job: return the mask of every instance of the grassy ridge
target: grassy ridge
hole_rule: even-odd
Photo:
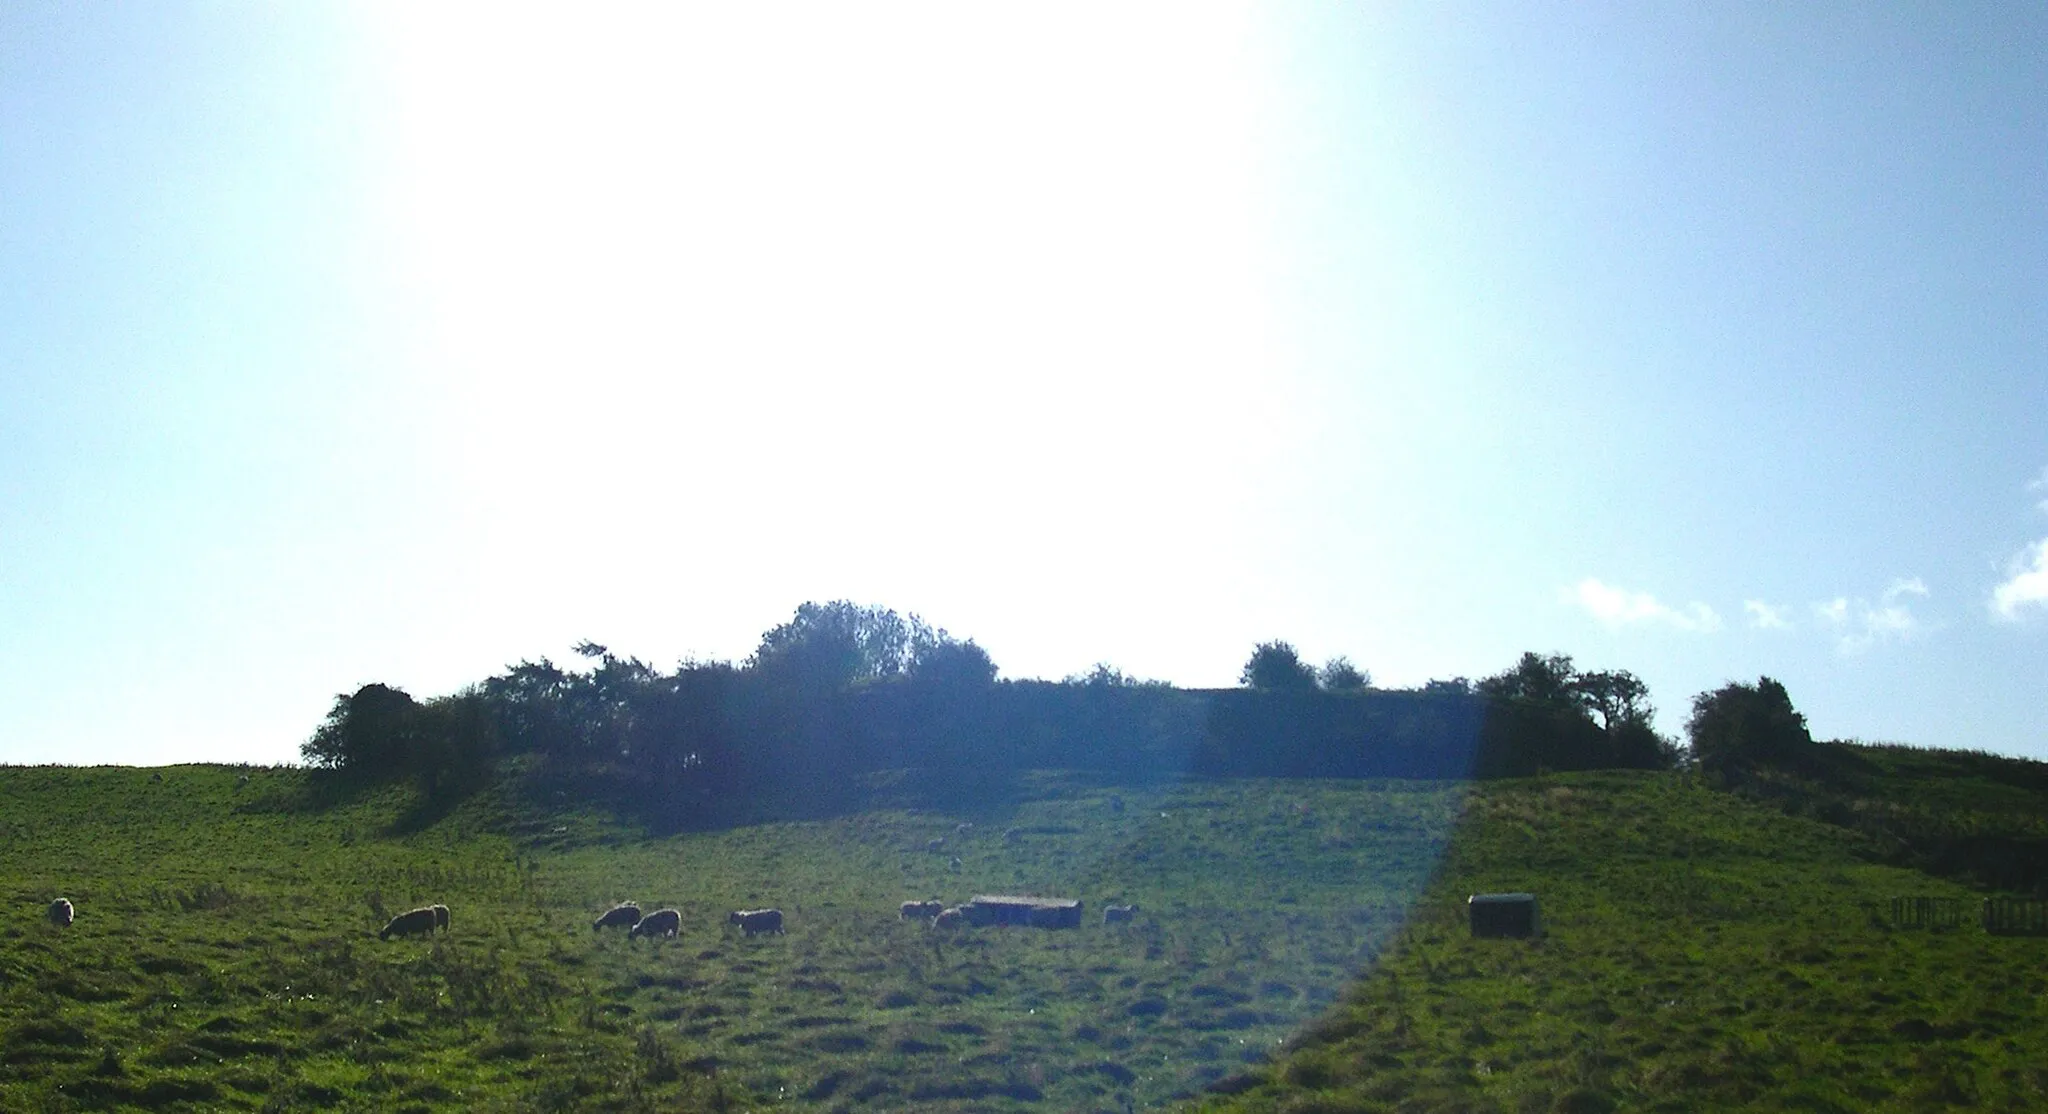
[[[1115,1110],[1155,1105],[1219,1082],[1235,1094],[1206,1101],[1218,1110],[1573,1110],[2041,1108],[2048,1105],[2048,939],[1894,930],[1883,914],[1893,894],[1976,898],[1962,884],[1883,864],[1888,831],[1825,823],[1665,775],[1612,773],[1454,786],[1426,783],[1231,781],[1117,787],[1043,774],[972,815],[888,807],[822,820],[650,839],[601,814],[484,795],[418,832],[404,792],[320,803],[295,770],[168,769],[0,770],[0,1028],[0,1109],[685,1110],[753,1109]],[[983,930],[942,937],[894,915],[901,899],[1030,891],[1086,898],[1092,915],[1082,931]],[[1530,888],[1543,896],[1549,935],[1535,942],[1469,940],[1460,907],[1467,892]],[[680,940],[632,942],[588,929],[594,911],[623,896],[683,911]],[[454,932],[428,940],[377,941],[386,914],[438,899],[455,908]],[[788,935],[744,939],[720,927],[725,910],[759,904],[787,911]],[[1877,781],[1859,799],[1926,809],[1956,788]],[[1963,793],[2007,831],[2028,822],[2024,798]],[[42,903],[60,893],[80,904],[70,931],[42,923]],[[1103,927],[1092,912],[1109,899],[1141,904],[1136,924]],[[1954,771],[1900,767],[1897,779],[1951,777]]]
[[[1225,1084],[1240,1093],[1207,1104],[1215,1111],[1550,1110],[1918,1110],[1958,1104],[2019,1111],[2048,1107],[2048,939],[1988,936],[1972,925],[1941,934],[1891,928],[1887,900],[1898,893],[1962,898],[1973,911],[1976,892],[1914,872],[1872,863],[1871,837],[1690,785],[1676,775],[1612,773],[1478,786],[1439,880],[1392,952],[1279,1062]],[[1543,897],[1548,934],[1537,942],[1470,939],[1458,905],[1468,892],[1528,888]]]
[[[1885,860],[1992,888],[2048,894],[2048,763],[1975,752],[1931,750],[1900,746],[1827,743],[1790,768],[1757,770],[1738,780],[1737,792],[1791,813],[1819,819],[1866,834]]]
[[[1113,1109],[1156,1104],[1262,1060],[1379,954],[1429,880],[1462,808],[1463,788],[1421,784],[1230,782],[1112,788],[1043,775],[974,816],[895,809],[650,841],[592,812],[533,815],[486,795],[422,831],[400,836],[411,803],[401,791],[320,807],[297,772],[180,766],[155,784],[144,770],[0,769],[0,893],[15,912],[0,923],[0,1108],[487,1110],[742,1108]],[[943,937],[895,916],[902,899],[995,891],[1036,892],[1141,904],[1136,924],[1069,931],[984,930]],[[683,937],[659,943],[591,933],[593,912],[622,896],[683,911]],[[454,908],[454,931],[429,940],[376,940],[385,915],[433,900]],[[760,904],[788,912],[787,936],[745,939],[722,929],[724,911]],[[79,922],[64,932],[41,923],[42,904],[59,893],[78,902]]]
[[[505,1015],[573,997],[574,985],[501,932],[471,948],[380,948],[372,932],[385,915],[451,892],[506,910],[536,907],[531,878],[507,838],[448,830],[406,839],[380,839],[405,802],[391,794],[309,814],[300,810],[305,785],[294,771],[254,771],[246,784],[235,769],[177,766],[154,782],[149,771],[126,769],[11,769],[0,773],[8,838],[0,846],[0,884],[12,915],[0,931],[0,1106],[249,1108],[331,1105],[357,1094],[424,1105],[451,1100],[502,1073],[462,1052],[477,1031],[448,1019]],[[78,923],[60,933],[27,914],[58,893],[78,903]],[[630,1049],[597,1044],[596,1052],[630,1064]]]

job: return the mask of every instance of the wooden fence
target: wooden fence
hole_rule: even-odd
[[[1983,927],[1987,932],[2012,935],[2048,935],[2048,900],[2012,898],[1987,898],[1982,903]]]
[[[1953,898],[1895,897],[1891,899],[1891,915],[1893,924],[1902,928],[1930,929],[1954,929],[1962,924],[1962,900]]]

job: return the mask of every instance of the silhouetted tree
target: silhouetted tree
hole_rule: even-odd
[[[1597,716],[1608,737],[1614,765],[1632,768],[1666,769],[1677,766],[1679,751],[1675,742],[1657,733],[1653,725],[1655,709],[1649,702],[1647,685],[1632,673],[1624,670],[1579,674],[1573,681],[1573,687],[1587,711]]]
[[[1533,652],[1525,652],[1514,667],[1498,675],[1481,680],[1477,685],[1477,690],[1488,696],[1520,700],[1561,710],[1582,711],[1583,704],[1574,684],[1577,675],[1570,656],[1563,654],[1540,655]]]
[[[1287,642],[1277,640],[1259,644],[1241,671],[1240,683],[1254,689],[1268,691],[1307,691],[1316,689],[1317,681],[1315,670],[1301,660],[1295,648]]]
[[[421,704],[402,691],[382,684],[367,684],[350,695],[338,696],[328,717],[300,750],[308,764],[375,781],[414,778],[426,798],[440,800],[466,793],[488,780],[499,749],[497,727],[483,695],[475,690]]]
[[[567,714],[573,728],[574,747],[585,764],[600,766],[627,758],[642,741],[639,726],[640,712],[661,679],[656,669],[636,658],[620,658],[603,651],[597,668],[586,674],[572,674],[566,694]]]
[[[864,607],[843,600],[824,604],[808,602],[800,606],[792,620],[766,632],[754,654],[748,659],[747,668],[819,692],[836,691],[858,682],[887,679],[904,675],[910,664],[916,626],[886,608]]]
[[[302,757],[312,766],[352,772],[375,779],[402,776],[410,770],[410,754],[420,739],[419,705],[404,691],[379,683],[363,685],[353,694],[338,695],[325,721],[301,748]]]
[[[1160,687],[1166,687],[1166,682],[1146,680],[1125,672],[1107,662],[1098,662],[1085,673],[1068,675],[1062,683],[1068,685],[1077,685],[1098,688]]]
[[[1675,740],[1660,733],[1647,720],[1626,722],[1609,733],[1613,754],[1613,764],[1626,768],[1647,769],[1676,769],[1681,763],[1684,754]]]
[[[484,682],[481,692],[496,722],[506,748],[515,752],[535,752],[551,755],[567,755],[574,733],[565,703],[572,677],[544,657],[538,662],[523,661]]]
[[[998,671],[996,665],[984,649],[971,640],[957,642],[938,630],[934,636],[923,640],[914,649],[909,668],[909,676],[916,681],[969,688],[984,687],[994,682]]]
[[[1317,672],[1317,679],[1323,690],[1331,692],[1352,692],[1365,690],[1370,687],[1371,681],[1369,673],[1359,669],[1345,657],[1339,656],[1329,660]]]
[[[1647,685],[1627,670],[1578,674],[1569,680],[1569,687],[1577,696],[1580,704],[1590,712],[1599,716],[1601,725],[1611,733],[1631,724],[1647,724],[1655,713],[1648,701]]]
[[[1576,769],[1611,767],[1668,768],[1676,763],[1676,745],[1655,732],[1647,685],[1628,671],[1579,672],[1569,655],[1526,652],[1513,668],[1478,682],[1476,690],[1495,703],[1489,708],[1487,758],[1499,769],[1514,769],[1532,762],[1543,768]]]
[[[1754,685],[1733,683],[1695,697],[1686,728],[1694,759],[1704,771],[1721,775],[1739,774],[1761,767],[1796,768],[1810,760],[1814,746],[1804,716],[1795,710],[1783,685],[1765,675]]]
[[[739,777],[735,702],[739,673],[726,662],[685,662],[671,676],[656,679],[637,694],[634,722],[635,739],[623,761],[624,768],[642,791],[669,797],[671,814],[701,813],[714,795],[731,791]]]
[[[495,719],[481,691],[473,689],[455,695],[435,698],[417,709],[418,732],[409,763],[412,776],[428,799],[441,800],[463,796],[489,782],[501,747]]]
[[[307,763],[376,778],[414,777],[431,801],[482,785],[500,753],[534,755],[521,769],[679,821],[711,815],[738,816],[792,806],[813,810],[851,799],[871,770],[912,771],[936,792],[980,792],[994,773],[1027,765],[1254,776],[1438,777],[1509,776],[1550,769],[1669,765],[1675,744],[1655,734],[1646,685],[1626,671],[1579,673],[1565,654],[1524,654],[1514,668],[1476,684],[1459,677],[1410,691],[1371,690],[1369,674],[1339,656],[1314,669],[1284,640],[1261,643],[1242,669],[1242,691],[1184,692],[1101,663],[1062,682],[1000,682],[988,652],[909,615],[839,601],[803,604],[789,621],[769,630],[745,665],[684,663],[671,676],[586,639],[572,649],[587,664],[564,670],[546,659],[523,661],[472,689],[421,704],[389,685],[369,685],[342,697],[301,750]],[[1767,678],[1756,692],[1702,696],[1688,728],[1709,764],[1782,751],[1805,739],[1803,722]]]

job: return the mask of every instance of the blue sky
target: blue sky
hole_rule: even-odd
[[[375,679],[436,695],[588,637],[665,666],[687,655],[738,658],[804,600],[845,598],[913,612],[987,647],[1006,676],[1066,676],[1099,661],[1185,685],[1230,685],[1255,642],[1284,637],[1316,660],[1343,653],[1388,686],[1497,672],[1531,649],[1642,675],[1674,733],[1695,693],[1765,673],[1782,679],[1817,734],[2048,756],[2048,375],[2048,13],[2020,5],[1484,5],[791,9],[747,16],[709,5],[482,14],[458,6],[189,3],[0,9],[0,762],[289,761],[336,694]]]

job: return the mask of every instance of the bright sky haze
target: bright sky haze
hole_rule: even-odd
[[[1344,654],[1387,687],[1500,672],[1528,649],[1639,674],[1675,735],[1695,693],[1766,674],[1782,680],[1817,735],[2048,756],[2048,242],[2048,9],[2022,5],[1591,5],[517,6],[19,3],[0,9],[0,762],[292,761],[337,694],[374,680],[435,696],[589,638],[666,668],[684,657],[740,659],[806,599],[886,605],[980,642],[1007,677],[1063,677],[1101,662],[1186,686],[1232,685],[1256,642],[1286,638],[1313,661]]]

